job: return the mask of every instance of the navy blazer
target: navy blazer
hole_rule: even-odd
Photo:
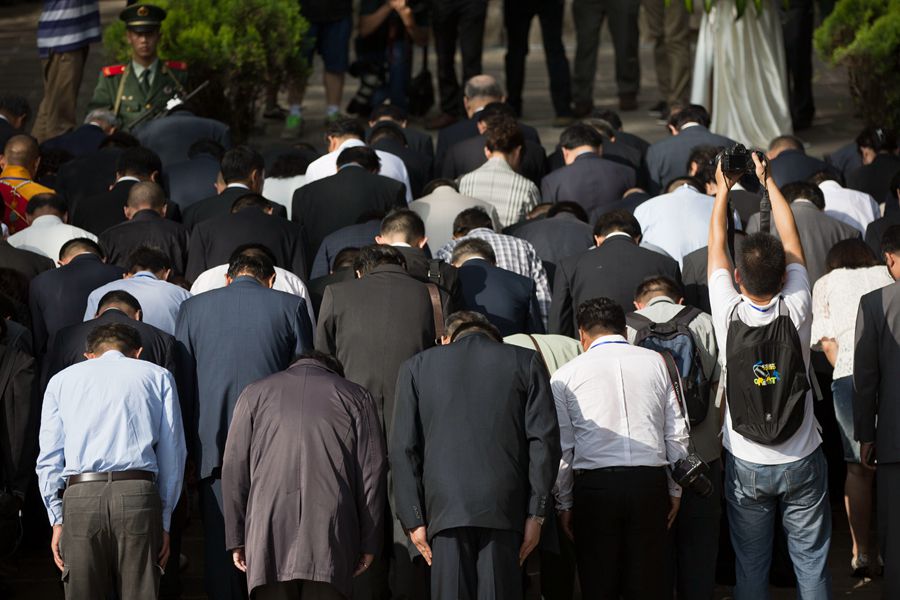
[[[435,166],[435,172],[441,172],[444,159],[448,150],[454,145],[469,138],[474,137],[479,135],[477,124],[477,115],[473,117],[459,121],[439,131],[437,144]],[[519,124],[524,138],[540,144],[540,139],[536,130],[532,127],[520,122]]]
[[[784,150],[778,156],[770,161],[770,172],[776,184],[781,187],[787,184],[807,180],[820,171],[828,171],[835,175],[839,175],[836,169],[832,168],[823,161],[807,155],[802,150]]]
[[[196,459],[200,468],[200,478],[210,477],[221,466],[227,433],[235,405],[240,394],[248,384],[287,368],[296,356],[313,348],[312,329],[305,300],[296,296],[267,288],[252,277],[241,276],[225,287],[194,296],[182,304],[176,326],[176,339],[193,375],[191,403],[194,423],[184,422],[189,453]]]
[[[41,150],[52,149],[56,149],[66,151],[76,158],[89,154],[98,150],[101,143],[106,139],[107,135],[101,127],[91,124],[84,124],[73,130],[50,139],[44,142],[41,146]]]
[[[652,193],[657,194],[675,178],[686,175],[691,152],[695,147],[704,145],[728,148],[734,145],[734,141],[726,137],[712,133],[705,127],[701,125],[694,125],[681,130],[678,134],[659,141],[651,145],[647,151],[646,161],[649,174]]]
[[[187,161],[175,164],[165,169],[163,173],[164,186],[168,192],[169,203],[177,204],[183,212],[187,207],[215,192],[215,185],[220,168],[220,163],[216,158],[208,154],[201,154]]]
[[[465,310],[470,310],[482,313],[498,328],[503,337],[519,333],[532,334],[543,334],[544,330],[536,294],[536,283],[531,279],[497,267],[482,259],[473,259],[467,261],[458,268],[458,276]]]
[[[636,184],[636,175],[634,170],[622,164],[605,159],[594,153],[586,153],[578,156],[572,163],[545,176],[541,184],[541,194],[542,202],[558,202],[567,201],[579,203],[588,213],[590,222],[594,222],[602,214],[618,208],[624,193]]]

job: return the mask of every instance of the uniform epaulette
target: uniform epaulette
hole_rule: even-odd
[[[187,63],[183,61],[170,60],[165,62],[166,66],[174,70],[183,71],[187,70]]]
[[[101,69],[102,74],[107,77],[115,76],[124,73],[125,65],[120,64],[118,65],[114,65],[106,66]]]

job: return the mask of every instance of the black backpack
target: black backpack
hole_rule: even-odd
[[[787,440],[798,430],[804,419],[806,395],[810,387],[798,332],[786,311],[783,300],[777,303],[778,316],[770,323],[760,326],[750,326],[742,322],[735,313],[737,305],[729,315],[726,348],[726,389],[733,430],[750,440],[765,445],[779,444]]]
[[[702,367],[700,351],[688,324],[703,312],[693,307],[685,307],[668,322],[657,323],[642,315],[633,312],[626,316],[627,324],[637,332],[633,344],[662,353],[667,353],[673,358],[683,384],[683,394],[690,426],[694,426],[705,420],[710,404],[710,385]]]

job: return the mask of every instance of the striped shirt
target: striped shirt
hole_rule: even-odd
[[[45,0],[38,25],[37,44],[41,58],[48,58],[51,51],[56,53],[69,52],[101,40],[100,17],[97,0]]]
[[[507,227],[525,219],[528,212],[540,202],[540,192],[535,184],[512,169],[505,159],[498,157],[489,159],[484,165],[462,177],[459,182],[459,193],[478,199],[495,205],[502,227]]]

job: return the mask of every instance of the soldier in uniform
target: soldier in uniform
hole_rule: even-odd
[[[124,129],[130,130],[135,121],[146,112],[159,108],[164,109],[168,101],[174,96],[184,97],[186,93],[184,87],[187,78],[186,63],[178,61],[160,61],[157,55],[157,48],[161,38],[161,22],[166,18],[166,10],[150,4],[134,4],[120,12],[120,19],[126,23],[126,34],[133,51],[130,63],[103,67],[88,109],[109,107],[122,121]]]

